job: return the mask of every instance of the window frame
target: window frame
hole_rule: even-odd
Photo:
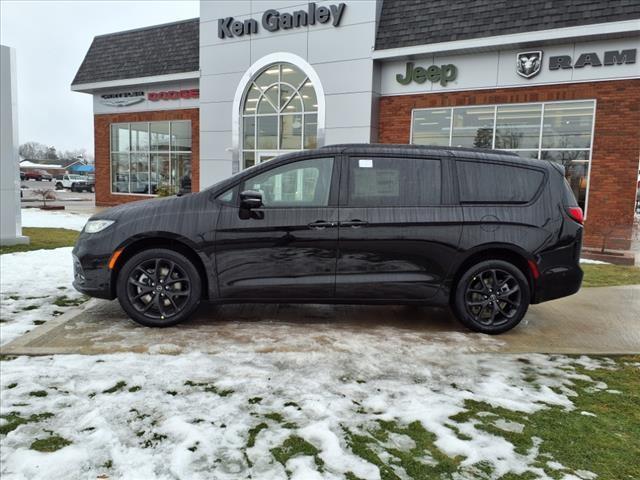
[[[451,195],[446,195],[446,191],[450,184],[449,163],[447,158],[436,156],[428,156],[405,154],[382,153],[374,154],[355,152],[353,153],[348,153],[343,156],[343,170],[341,186],[340,207],[358,209],[369,209],[373,208],[378,209],[401,208],[437,208],[449,206],[448,200]],[[379,159],[412,160],[418,160],[437,161],[440,165],[440,203],[431,205],[373,205],[369,206],[359,205],[353,205],[350,203],[351,195],[351,174],[350,163],[351,159],[361,159],[363,158]]]
[[[155,154],[167,154],[169,159],[169,171],[172,172],[173,162],[172,155],[189,154],[191,158],[191,172],[193,172],[193,125],[191,119],[172,119],[170,120],[126,121],[127,122],[112,122],[108,124],[109,132],[109,182],[111,195],[124,195],[146,197],[156,197],[159,195],[151,193],[151,156]],[[136,193],[130,192],[131,188],[131,175],[132,155],[141,154],[146,155],[147,168],[146,173],[148,175],[147,186],[149,193]],[[118,192],[113,190],[113,155],[127,155],[128,159],[128,178],[129,192]],[[189,150],[173,150],[171,141],[172,129],[172,123],[188,123],[191,131],[191,142]],[[151,131],[150,127],[151,123],[165,123],[169,124],[168,134],[169,136],[169,146],[168,150],[151,150]],[[131,138],[131,124],[147,124],[148,148],[146,151],[132,149]],[[124,150],[112,151],[113,141],[113,125],[127,125],[129,136],[128,150]],[[179,190],[179,182],[176,185],[170,184]],[[177,183],[180,179],[175,179]]]
[[[563,100],[557,101],[525,102],[505,103],[443,106],[423,108],[412,108],[410,123],[410,132],[409,143],[413,145],[422,145],[414,143],[414,121],[416,113],[424,111],[450,109],[449,140],[449,147],[451,147],[454,115],[453,110],[457,108],[482,107],[494,107],[494,114],[492,144],[492,149],[495,149],[497,118],[497,111],[499,107],[508,106],[522,106],[541,105],[539,137],[537,149],[524,148],[522,149],[501,149],[501,150],[513,152],[520,155],[522,151],[524,158],[529,158],[526,153],[536,151],[537,155],[536,159],[543,161],[553,161],[542,159],[542,151],[584,151],[588,152],[588,160],[575,160],[574,162],[588,165],[586,173],[587,177],[587,182],[585,190],[584,215],[585,221],[587,218],[590,194],[591,172],[593,160],[593,150],[598,99],[594,98],[584,98],[582,99]],[[592,116],[589,148],[542,148],[542,142],[544,129],[545,109],[545,105],[557,105],[579,103],[577,102],[592,103]],[[457,178],[454,184],[458,185]]]

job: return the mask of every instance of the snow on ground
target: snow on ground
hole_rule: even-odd
[[[37,325],[63,313],[85,298],[72,287],[73,273],[71,247],[65,247],[51,250],[38,250],[0,255],[0,346],[16,338]]]
[[[464,458],[454,478],[490,478],[480,473],[477,465],[492,465],[494,479],[508,472],[540,478],[550,478],[539,466],[555,460],[547,453],[539,454],[541,439],[532,438],[532,448],[522,454],[505,438],[475,427],[474,420],[457,422],[449,418],[464,411],[464,399],[472,399],[526,414],[550,407],[572,409],[572,379],[589,379],[574,372],[574,363],[590,368],[607,366],[606,360],[575,359],[559,356],[468,355],[451,351],[412,356],[392,349],[381,351],[364,344],[353,352],[301,353],[285,352],[205,355],[199,353],[177,356],[133,354],[82,356],[22,357],[1,363],[2,412],[40,419],[22,424],[0,438],[0,474],[3,479],[24,478],[107,478],[270,479],[293,479],[345,478],[347,471],[365,480],[381,478],[379,469],[349,448],[355,434],[369,437],[378,420],[396,421],[403,426],[417,421],[436,437],[421,459],[428,466],[444,455]],[[45,454],[29,449],[34,440],[58,436],[72,443],[57,451]],[[378,455],[399,478],[410,478],[390,451],[380,447]],[[416,443],[408,436],[397,432],[386,440],[392,449],[408,452]],[[295,447],[285,445],[294,438],[308,442],[307,455],[285,456],[284,465],[277,460]],[[512,432],[521,426],[496,418],[495,424]],[[577,478],[575,473],[556,462],[565,478]],[[526,378],[536,371],[536,382]]]
[[[63,313],[74,306],[83,297],[72,287],[73,275],[71,247],[49,250],[38,250],[0,255],[0,345],[7,343],[33,328],[37,325]],[[21,209],[23,227],[51,227],[81,230],[89,217],[85,215],[34,209]]]
[[[37,208],[21,208],[22,223],[22,227],[36,227],[59,228],[63,228],[81,231],[90,215],[60,211],[44,211]]]
[[[611,263],[607,262],[583,258],[581,258],[580,261],[580,263],[587,264],[593,264],[608,265]]]

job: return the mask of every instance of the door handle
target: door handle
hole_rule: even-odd
[[[348,221],[344,222],[340,222],[340,224],[338,225],[345,227],[360,228],[360,227],[368,225],[368,222],[357,219],[355,219]]]
[[[337,225],[336,222],[329,222],[321,220],[319,220],[308,224],[309,228],[317,230],[321,230],[328,227],[334,227]]]

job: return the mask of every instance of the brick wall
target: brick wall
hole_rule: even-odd
[[[95,157],[96,179],[95,193],[97,206],[111,206],[127,202],[153,198],[149,195],[139,195],[111,194],[110,142],[110,127],[111,123],[132,122],[166,121],[173,120],[190,120],[192,132],[192,159],[191,163],[192,179],[192,191],[198,191],[199,183],[199,109],[183,109],[179,110],[154,111],[116,114],[106,114],[94,115]]]
[[[384,143],[410,143],[411,109],[453,106],[557,101],[597,99],[592,159],[585,230],[585,246],[600,246],[604,234],[610,237],[609,248],[629,249],[631,239],[640,152],[640,80],[622,80],[617,81],[580,83],[544,86],[467,91],[462,92],[419,94],[381,97],[379,103],[379,142]]]

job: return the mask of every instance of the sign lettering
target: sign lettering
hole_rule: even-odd
[[[260,23],[265,30],[271,32],[275,32],[279,30],[285,30],[318,24],[326,24],[330,22],[332,26],[337,27],[339,26],[346,7],[346,3],[318,7],[314,2],[310,2],[307,7],[307,10],[300,10],[289,13],[281,13],[277,10],[272,9],[266,10],[262,16]],[[220,39],[237,37],[248,35],[257,34],[259,25],[256,19],[247,19],[243,21],[236,20],[232,17],[218,19],[218,36]]]

